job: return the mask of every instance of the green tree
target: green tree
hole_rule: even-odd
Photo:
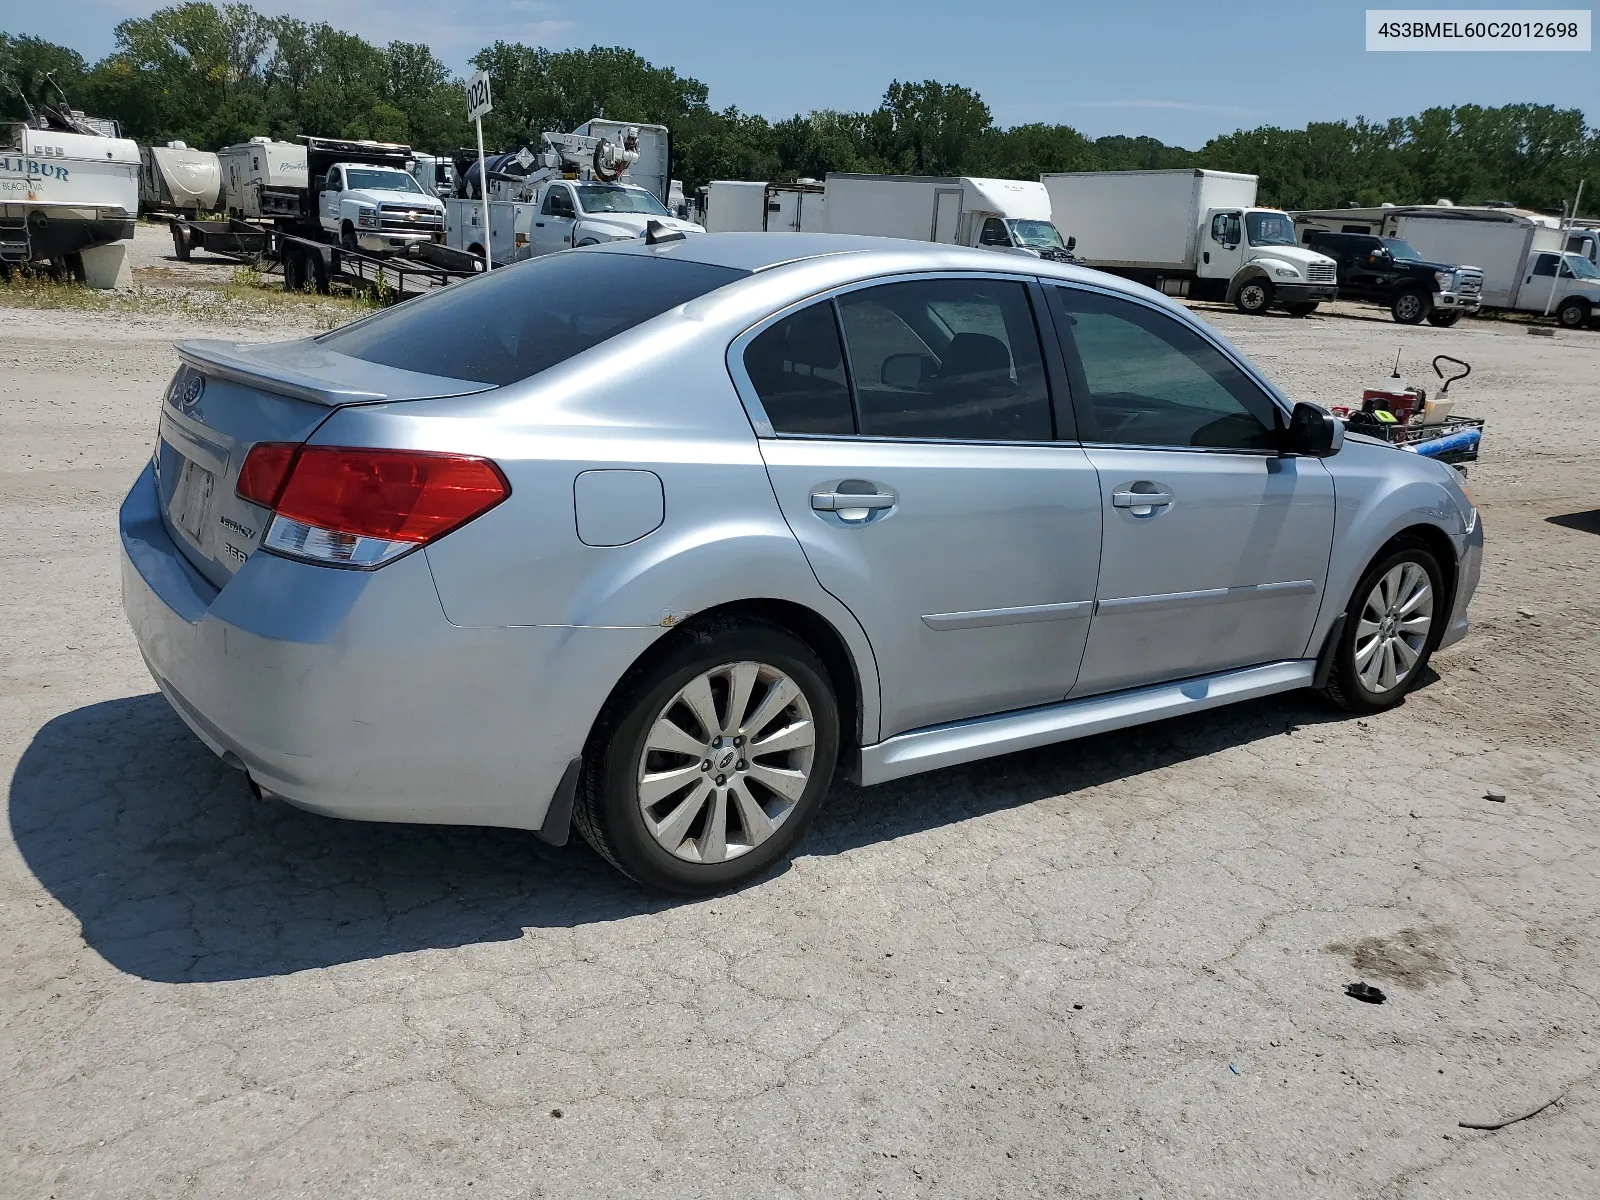
[[[36,110],[43,104],[59,110],[63,105],[60,93],[47,77],[52,77],[71,99],[74,107],[82,108],[86,97],[80,87],[86,73],[85,60],[76,51],[30,36],[16,37],[0,32],[0,93],[0,109],[7,117],[26,118],[30,106]]]

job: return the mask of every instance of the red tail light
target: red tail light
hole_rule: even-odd
[[[251,448],[237,484],[240,496],[276,510],[264,544],[277,551],[314,561],[372,568],[411,548],[431,542],[493,508],[511,494],[509,485],[495,463],[483,458],[441,453],[264,443]]]

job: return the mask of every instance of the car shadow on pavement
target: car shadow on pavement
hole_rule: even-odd
[[[278,802],[253,800],[242,773],[226,767],[188,731],[157,692],[88,706],[56,717],[36,734],[15,770],[9,802],[10,832],[24,860],[48,891],[80,921],[84,941],[121,971],[159,982],[210,982],[270,976],[411,951],[519,939],[526,928],[578,926],[659,911],[682,902],[647,895],[580,844],[551,848],[528,832],[467,827],[350,822],[317,816]],[[1314,698],[1290,695],[941,771],[869,789],[838,782],[798,853],[827,855],[1075,791],[1338,717]]]
[[[1600,534],[1600,509],[1589,510],[1545,517],[1547,523],[1587,533]]]

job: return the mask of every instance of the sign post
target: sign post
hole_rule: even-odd
[[[482,124],[482,117],[492,111],[492,105],[489,78],[486,72],[478,71],[467,80],[466,93],[469,108],[468,119],[474,121],[476,128],[479,169],[480,194],[482,207],[485,272],[492,270],[492,239]]]

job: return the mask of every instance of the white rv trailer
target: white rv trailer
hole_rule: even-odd
[[[221,164],[216,153],[189,148],[183,141],[173,141],[164,146],[146,147],[141,150],[142,165],[139,190],[141,212],[163,211],[180,212],[192,216],[217,209],[221,186]]]
[[[263,215],[262,194],[264,189],[284,191],[305,190],[309,187],[306,144],[281,142],[265,137],[254,137],[247,142],[225,147],[218,152],[221,174],[222,207],[229,217],[261,219]]]

